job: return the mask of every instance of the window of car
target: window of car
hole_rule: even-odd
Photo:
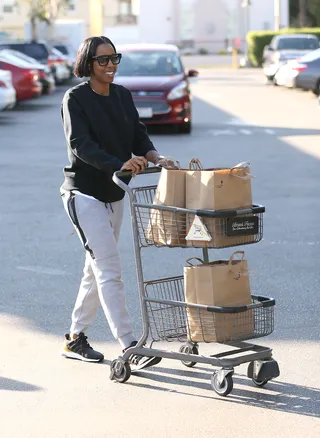
[[[54,47],[55,48],[61,52],[62,54],[67,55],[69,54],[68,48],[65,45],[55,44]]]
[[[162,51],[134,51],[130,52],[124,52],[121,62],[118,67],[117,74],[119,76],[172,76],[183,73],[183,69],[181,61],[176,52]]]
[[[318,48],[319,47],[319,43],[317,39],[315,38],[282,38],[278,40],[278,45],[277,49],[280,50],[314,50]]]

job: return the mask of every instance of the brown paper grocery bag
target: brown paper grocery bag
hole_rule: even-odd
[[[245,306],[251,303],[251,296],[247,262],[244,258],[244,251],[235,251],[227,261],[221,260],[209,263],[205,263],[200,260],[201,265],[196,265],[190,266],[191,259],[189,259],[189,265],[184,268],[184,280],[185,298],[187,303],[200,304],[223,307],[230,307]],[[253,314],[251,310],[239,313],[223,313],[209,312],[203,309],[187,308],[188,330],[189,339],[194,342],[224,342],[235,339],[248,339],[252,335],[254,328]],[[241,260],[235,260],[234,257],[239,252],[242,256]]]
[[[248,163],[240,163],[231,168],[204,169],[198,159],[193,159],[190,163],[194,165],[194,168],[186,173],[186,208],[191,209],[219,210],[238,209],[252,206],[252,196],[251,181],[252,177]]]
[[[187,246],[199,248],[207,247],[208,248],[220,248],[243,245],[257,241],[258,235],[256,234],[246,234],[234,236],[228,236],[227,231],[229,217],[214,218],[199,216],[192,214],[187,214],[186,217]],[[207,233],[210,238],[206,239],[192,239],[192,229],[196,220],[201,222]],[[252,219],[255,220],[253,213],[248,213],[243,216],[245,221]],[[238,215],[237,218],[240,222],[242,219],[241,215]],[[259,233],[259,229],[258,227],[257,233]]]
[[[185,245],[186,227],[186,216],[183,214],[176,213],[155,209],[150,210],[150,219],[147,234],[147,239],[159,244],[170,245]],[[186,170],[180,169],[170,169],[162,168],[153,204],[167,206],[171,206],[185,208],[185,178]]]
[[[198,210],[223,210],[245,208],[252,206],[252,199],[251,180],[253,177],[250,173],[250,169],[248,163],[240,163],[232,168],[224,169],[204,169],[199,159],[193,158],[190,162],[190,169],[186,174],[186,208]],[[201,219],[212,238],[210,242],[203,242],[194,240],[186,242],[188,246],[201,247],[212,247],[217,248],[250,243],[256,239],[256,235],[250,235],[231,237],[226,235],[227,218],[216,218],[202,217]],[[186,229],[187,235],[194,220],[195,216],[188,214],[186,218],[187,222]]]

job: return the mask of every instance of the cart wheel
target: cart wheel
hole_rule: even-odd
[[[228,374],[226,375],[221,384],[219,383],[218,378],[218,372],[216,371],[212,376],[211,380],[211,384],[213,389],[218,395],[222,396],[226,396],[232,391],[233,387],[233,382],[232,375]]]
[[[110,368],[110,379],[122,383],[126,382],[130,377],[131,375],[131,370],[130,365],[126,362],[124,363],[118,359],[116,359],[111,363]]]
[[[199,355],[199,353],[198,349],[196,345],[184,344],[184,345],[180,347],[179,352],[189,354]],[[187,367],[191,368],[197,364],[197,362],[185,361],[182,360],[181,363]]]
[[[252,379],[253,383],[257,386],[259,387],[263,387],[268,383],[269,379],[262,380],[260,381],[253,378]]]

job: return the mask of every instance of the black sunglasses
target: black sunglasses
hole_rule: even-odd
[[[99,65],[102,66],[106,66],[108,65],[110,60],[111,60],[112,64],[115,65],[119,64],[121,60],[122,56],[122,54],[120,53],[115,53],[117,54],[107,55],[93,56],[92,59],[97,60]]]

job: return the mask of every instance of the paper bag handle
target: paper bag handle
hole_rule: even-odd
[[[243,260],[245,256],[245,252],[241,250],[237,250],[239,251],[236,251],[230,256],[228,264],[229,268],[233,267],[232,266],[232,263],[235,255],[238,254],[242,254],[242,256],[240,260],[240,261],[244,261]]]
[[[163,167],[169,170],[181,170],[181,165],[179,161],[170,156],[161,156],[159,157],[166,160],[170,160],[174,163],[175,167],[176,168],[165,167],[167,166],[156,165],[156,167],[160,167],[161,168]]]
[[[252,179],[256,177],[254,176],[248,172],[246,172],[244,176],[240,176],[233,173],[233,170],[241,168],[243,168],[247,167],[251,164],[248,162],[243,162],[239,163],[235,166],[230,169],[230,175],[231,175],[237,178],[244,180]]]
[[[239,251],[236,251],[230,256],[228,264],[229,270],[230,272],[231,270],[234,275],[237,275],[237,278],[235,279],[239,279],[241,275],[242,276],[247,276],[249,275],[248,271],[246,270],[247,272],[240,272],[239,270],[236,274],[233,268],[232,263],[236,254],[241,254],[242,256],[240,260],[241,263],[243,261],[245,256],[245,252],[241,250],[237,250]],[[241,271],[244,271],[243,267],[242,269],[241,267]]]
[[[192,158],[189,163],[189,169],[192,170],[204,170],[204,169],[199,159],[197,158]]]
[[[205,263],[202,259],[195,257],[194,257],[187,259],[186,262],[187,263],[191,266],[196,266],[189,262],[192,260],[196,260],[200,262],[202,263],[200,264],[204,264]]]

